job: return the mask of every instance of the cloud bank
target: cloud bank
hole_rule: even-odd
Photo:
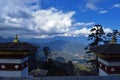
[[[41,9],[40,2],[39,0],[25,0],[23,1],[19,0],[0,0],[0,12],[1,10],[0,17],[0,36],[5,37],[12,37],[17,34],[21,37],[28,38],[45,38],[59,36],[72,36],[87,35],[89,33],[89,29],[88,29],[84,27],[90,26],[96,24],[93,22],[77,22],[73,19],[73,15],[77,14],[75,13],[77,12],[73,11],[64,12],[53,7],[46,9]],[[94,5],[93,8],[94,10]],[[89,8],[89,5],[88,6]],[[79,28],[80,27],[82,28]]]

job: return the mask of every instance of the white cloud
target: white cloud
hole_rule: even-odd
[[[77,23],[76,23],[72,26],[82,26],[82,27],[94,25],[96,23],[92,22],[88,22],[88,23],[83,22],[79,22]]]
[[[107,10],[103,10],[99,11],[100,14],[104,14],[108,12]]]
[[[90,33],[90,29],[88,27],[88,29],[84,27],[85,28],[79,29],[81,30],[77,30],[73,33],[77,35],[83,34],[81,35],[88,35]]]
[[[91,3],[87,3],[86,6],[88,9],[95,10],[95,11],[99,9],[98,8],[95,4]]]
[[[82,22],[75,22],[73,18],[73,16],[75,13],[74,11],[64,12],[53,7],[48,9],[41,9],[38,3],[39,0],[33,0],[35,1],[29,0],[22,1],[20,0],[0,0],[0,9],[2,13],[0,13],[0,30],[3,30],[1,31],[0,32],[0,36],[7,37],[13,37],[13,35],[17,34],[21,36],[21,37],[32,38],[32,37],[37,38],[42,38],[58,36],[78,36],[78,35],[88,33],[84,30],[88,30],[86,28],[79,30],[74,26],[81,26],[85,27],[94,24],[94,22],[90,22],[86,23]],[[35,5],[30,5],[34,3]],[[73,28],[74,27],[74,30]]]
[[[53,7],[48,9],[41,9],[41,8],[38,3],[38,0],[23,0],[25,1],[17,0],[0,0],[0,9],[2,13],[0,13],[0,36],[7,37],[13,37],[13,35],[17,34],[21,36],[21,37],[32,38],[45,38],[57,36],[73,36],[86,35],[88,34],[90,29],[84,27],[90,26],[96,24],[93,22],[86,22],[88,23],[82,22],[75,22],[74,18],[73,20],[73,16],[75,13],[75,11],[64,12]],[[79,29],[78,26],[82,26],[82,29]],[[31,5],[32,3],[37,4],[35,5]]]
[[[80,35],[88,36],[91,32],[90,33],[91,28],[82,27],[84,28],[73,31],[70,31],[68,35],[67,33],[66,36],[75,36],[76,37]],[[108,33],[113,31],[109,28],[105,28],[103,27],[105,33]]]
[[[47,33],[53,33],[51,32],[55,33],[60,32],[61,33],[62,32],[66,32],[72,24],[72,18],[71,20],[72,16],[76,13],[72,11],[67,13],[63,13],[62,11],[57,11],[57,9],[53,8],[51,8],[47,10],[39,10],[33,13],[34,19],[33,19],[36,24],[36,27],[34,28],[33,29],[38,32],[41,30]]]
[[[105,33],[109,33],[113,31],[109,28],[105,28],[104,31]]]
[[[73,24],[73,20],[72,17],[75,13],[74,11],[66,12],[61,11],[54,8],[44,9],[40,9],[39,5],[37,4],[33,6],[32,3],[37,3],[38,1],[39,0],[35,0],[34,2],[31,0],[27,0],[23,1],[19,0],[1,0],[0,3],[0,9],[2,12],[0,18],[0,29],[2,26],[2,30],[4,29],[4,31],[0,32],[1,34],[0,36],[4,36],[4,32],[13,32],[12,34],[19,34],[25,37],[37,37],[37,38],[41,36],[42,38],[55,35],[62,34],[66,33]],[[8,33],[7,37],[8,36],[12,37],[11,33]],[[21,31],[18,31],[19,30]]]
[[[104,7],[101,7],[101,6],[103,2],[105,3],[109,2],[106,0],[85,0],[86,2],[85,6],[86,8],[81,11],[84,12],[88,10],[92,10],[98,12],[100,14],[104,14],[108,12],[110,10],[108,9],[104,9]],[[114,7],[119,7],[120,5],[119,4],[115,4],[117,5],[114,5]]]
[[[120,3],[116,4],[115,5],[114,3],[113,8],[120,8]]]
[[[95,11],[99,11],[100,9],[98,5],[99,4],[104,0],[85,0],[86,2],[85,6],[87,7],[85,8]],[[85,11],[87,10],[85,9],[84,9]]]

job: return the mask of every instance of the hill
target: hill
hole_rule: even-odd
[[[85,53],[85,49],[84,51],[85,45],[78,42],[69,41],[59,40],[54,40],[56,41],[51,41],[46,43],[42,43],[36,44],[40,46],[39,51],[38,49],[38,54],[36,55],[37,59],[41,59],[39,58],[43,59],[43,57],[45,57],[42,51],[43,48],[47,46],[48,47],[52,50],[50,51],[57,53],[55,54],[62,56],[60,55],[65,55],[65,57],[71,59],[69,58],[73,59],[77,59],[76,58],[78,59],[78,56],[86,54]]]
[[[40,52],[42,48],[43,49],[45,46],[50,47],[51,50],[54,51],[62,51],[74,54],[82,54],[86,52],[84,51],[85,45],[78,42],[68,41],[58,40],[54,40],[56,41],[53,41],[45,43],[40,43],[39,45],[41,49],[39,50]],[[37,45],[38,45],[38,44],[37,43]]]

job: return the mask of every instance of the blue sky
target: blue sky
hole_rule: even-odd
[[[114,29],[118,29],[119,30],[120,25],[119,20],[120,22],[120,0],[0,0],[0,12],[1,10],[0,17],[0,36],[5,38],[12,37],[17,34],[22,38],[38,38],[36,39],[43,38],[50,38],[58,36],[73,37],[85,36],[89,34],[90,28],[94,26],[94,24],[101,24],[104,28],[105,32],[110,32]]]
[[[119,29],[120,23],[119,25],[120,17],[120,0],[45,0],[45,1],[43,0],[41,3],[43,9],[47,9],[51,7],[55,7],[56,9],[61,10],[65,12],[70,11],[75,11],[75,15],[72,17],[74,17],[76,21],[81,22],[93,22],[104,25],[108,27],[110,26],[111,27],[114,29],[115,27],[115,29]],[[49,2],[46,2],[47,1]]]

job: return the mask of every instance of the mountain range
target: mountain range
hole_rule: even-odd
[[[77,59],[79,58],[77,57],[82,55],[83,57],[85,54],[85,50],[83,49],[87,46],[83,44],[82,44],[79,42],[70,41],[58,40],[54,40],[56,41],[52,41],[44,43],[39,43],[38,45],[38,43],[34,45],[40,46],[38,50],[38,54],[35,56],[38,58],[43,58],[43,54],[44,55],[42,51],[43,48],[45,47],[49,47],[52,52],[57,52],[58,55],[62,55],[60,54],[65,55],[65,57],[71,59],[69,58],[74,59],[78,58]]]

